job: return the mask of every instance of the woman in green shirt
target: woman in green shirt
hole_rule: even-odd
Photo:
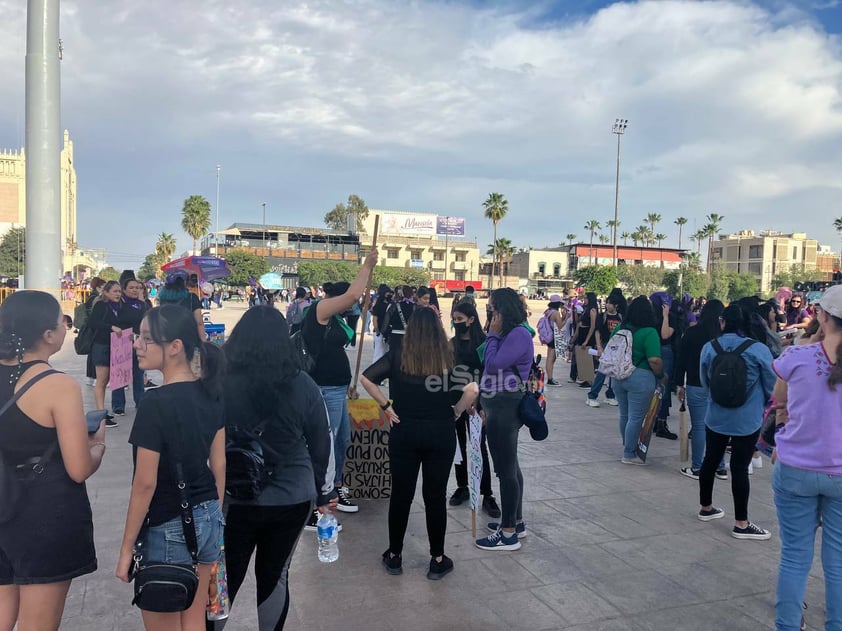
[[[655,327],[655,318],[651,303],[647,297],[639,296],[632,301],[628,308],[625,322],[616,330],[625,329],[631,330],[633,335],[632,358],[636,369],[625,379],[614,379],[613,387],[619,406],[619,425],[624,447],[622,464],[640,465],[645,464],[636,454],[636,449],[640,432],[658,380],[663,377],[660,337]]]

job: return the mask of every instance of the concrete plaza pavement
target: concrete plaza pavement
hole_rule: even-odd
[[[584,390],[566,381],[569,365],[561,362],[555,375],[564,386],[547,388],[550,435],[546,442],[533,442],[525,430],[520,433],[519,457],[525,480],[524,515],[528,533],[519,552],[480,551],[472,544],[470,509],[449,507],[446,552],[455,562],[455,570],[441,581],[427,581],[428,547],[419,484],[406,538],[403,576],[387,576],[379,557],[387,545],[387,500],[361,501],[359,513],[338,515],[344,526],[339,538],[340,560],[327,566],[317,562],[315,533],[303,533],[290,569],[291,605],[286,629],[353,630],[372,628],[403,631],[464,630],[708,630],[751,631],[774,628],[774,595],[779,553],[778,527],[772,497],[769,460],[751,478],[750,519],[773,532],[770,542],[742,541],[731,538],[733,511],[729,482],[716,481],[713,501],[726,511],[726,519],[705,523],[697,521],[698,483],[679,475],[678,443],[654,437],[647,467],[622,466],[616,407],[587,408]],[[135,412],[130,405],[118,428],[108,431],[105,463],[88,484],[94,517],[99,571],[72,582],[62,628],[71,631],[142,630],[140,613],[130,605],[131,587],[113,577],[130,488],[132,460],[127,440]],[[250,578],[240,593],[227,628],[236,631],[257,630],[254,583]],[[824,627],[824,580],[817,560],[809,577],[807,628]],[[54,364],[83,381],[84,361],[74,355],[70,336]],[[245,308],[233,304],[211,315],[231,328]],[[93,409],[93,389],[83,385],[86,409]],[[367,341],[362,365],[367,366],[372,348]],[[479,514],[478,527],[489,519]],[[670,422],[677,429],[676,411]]]

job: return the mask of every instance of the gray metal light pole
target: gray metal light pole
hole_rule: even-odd
[[[628,124],[628,119],[616,119],[611,132],[617,136],[617,154],[616,169],[615,192],[615,202],[613,231],[613,264],[616,268],[618,264],[618,249],[617,238],[619,222],[618,217],[619,174],[620,170],[620,140],[626,129]]]
[[[263,244],[262,244],[265,249],[266,245],[266,202],[262,202],[263,214]]]
[[[26,161],[25,175],[26,187],[26,221],[25,282],[26,287],[58,293],[61,275],[61,209],[60,136],[59,0],[27,0],[27,36],[25,66],[25,104],[26,120],[25,139]]]
[[[221,164],[217,164],[216,167],[216,217],[215,244],[215,255],[219,256],[219,203],[220,181]]]

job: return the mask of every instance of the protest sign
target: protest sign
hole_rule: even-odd
[[[131,329],[125,329],[120,336],[112,331],[111,335],[109,384],[112,391],[128,386],[132,383],[132,333]]]
[[[390,426],[377,402],[371,399],[348,400],[348,407],[351,429],[350,434],[351,438],[346,450],[346,456],[343,474],[343,484],[349,488],[354,499],[388,499],[391,494],[391,480],[389,450]]]
[[[483,462],[481,452],[482,419],[476,412],[469,417],[469,437],[470,451],[468,455],[470,504],[472,510],[477,511],[480,504],[480,496],[481,480],[483,472]]]
[[[638,457],[645,462],[647,457],[655,422],[660,405],[662,396],[662,390],[659,385],[655,391],[643,423],[639,437],[636,452]]]

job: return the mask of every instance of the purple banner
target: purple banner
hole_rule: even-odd
[[[465,236],[465,218],[437,216],[437,221],[436,234],[441,236],[445,235],[452,236]]]

